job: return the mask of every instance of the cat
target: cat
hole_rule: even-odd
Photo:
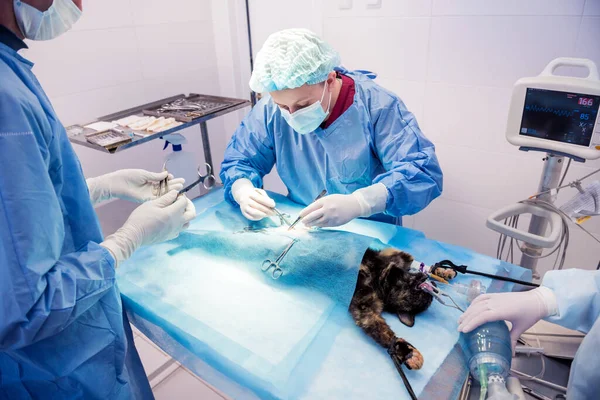
[[[363,257],[360,267],[356,288],[349,309],[356,324],[361,328],[380,345],[388,350],[389,355],[399,363],[403,363],[410,369],[420,369],[424,361],[422,354],[406,340],[397,337],[381,315],[384,310],[396,314],[402,323],[411,328],[414,324],[416,315],[426,310],[432,302],[433,298],[430,294],[418,288],[419,284],[427,280],[427,274],[416,271],[410,271],[410,267],[414,259],[411,255],[394,248],[387,248],[380,251],[368,249]],[[430,272],[446,280],[453,279],[456,275],[455,270],[436,267]]]

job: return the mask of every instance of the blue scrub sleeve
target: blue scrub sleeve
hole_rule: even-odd
[[[60,176],[62,165],[53,165],[48,154],[53,138],[52,133],[40,132],[37,120],[25,103],[21,105],[14,96],[4,94],[0,93],[0,309],[0,351],[20,348],[58,333],[99,300],[115,284],[115,262],[106,249],[93,242],[89,242],[76,252],[63,254],[65,235],[63,213],[69,212],[60,201],[56,191],[61,189],[52,184],[50,173]],[[90,201],[86,198],[72,201]]]
[[[551,289],[554,293],[556,297],[558,308],[558,314],[552,317],[546,318],[547,321],[556,323],[567,328],[586,333],[591,329],[600,314],[600,271],[595,271],[576,269],[568,269],[566,270],[560,270],[550,271],[545,274],[542,285]]]
[[[443,175],[435,153],[435,147],[422,133],[413,114],[408,111],[400,99],[395,98],[387,105],[380,110],[374,122],[374,146],[386,172],[375,177],[373,183],[382,183],[388,188],[388,195],[385,213],[395,216],[411,215],[420,211],[441,194],[443,186]]]
[[[270,125],[268,121],[267,106],[269,97],[261,99],[242,122],[234,134],[225,152],[220,176],[224,186],[226,200],[233,205],[237,205],[231,194],[231,188],[236,179],[245,178],[251,180],[255,187],[259,188],[263,187],[263,177],[269,173],[275,164],[276,157],[272,135],[269,131]]]

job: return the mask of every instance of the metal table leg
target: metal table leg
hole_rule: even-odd
[[[213,172],[214,170],[214,166],[212,161],[212,157],[209,139],[208,133],[207,126],[206,122],[202,122],[198,125],[200,125],[202,141],[203,148],[205,160],[206,163],[210,165],[210,166]]]

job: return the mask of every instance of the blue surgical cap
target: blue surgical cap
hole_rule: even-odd
[[[286,29],[270,35],[257,55],[249,84],[252,91],[260,93],[296,88],[306,84],[315,84],[325,81],[329,73],[340,64],[339,54],[328,44],[321,39],[314,33],[306,29]]]

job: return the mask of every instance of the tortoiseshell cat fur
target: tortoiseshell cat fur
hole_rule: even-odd
[[[380,251],[368,249],[362,259],[355,291],[349,309],[356,323],[360,327],[381,346],[387,349],[389,354],[399,362],[404,364],[410,369],[420,369],[424,362],[422,354],[406,340],[397,337],[381,315],[383,311],[388,311],[397,315],[402,323],[410,327],[414,325],[416,315],[426,310],[432,302],[433,298],[430,294],[418,289],[419,284],[426,280],[427,276],[421,272],[410,272],[410,266],[414,259],[411,255],[394,248],[387,248]],[[435,268],[432,273],[445,279],[451,279],[456,276],[456,272],[450,269]]]

